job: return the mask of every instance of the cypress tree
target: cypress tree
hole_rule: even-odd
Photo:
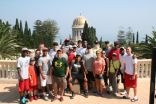
[[[139,32],[137,31],[136,43],[137,45],[139,42]]]
[[[0,24],[2,24],[2,20],[0,18]]]
[[[133,44],[135,44],[135,34],[133,32]]]
[[[14,27],[16,31],[17,29],[19,32],[19,23],[17,17],[16,20],[15,27]]]
[[[147,45],[148,43],[148,35],[146,33],[145,42]]]
[[[101,35],[100,42],[100,46],[101,48],[103,44],[102,40],[102,37]]]
[[[89,31],[88,30],[88,24],[85,20],[85,22],[82,35],[82,37],[81,35],[82,41],[87,41],[87,36]]]
[[[28,34],[30,37],[31,35],[31,29],[29,27]]]
[[[6,21],[6,26],[9,27],[10,25],[8,21]]]
[[[24,33],[23,38],[24,39],[23,42],[26,47],[30,48],[31,44],[30,39],[29,30],[27,20],[25,23]]]
[[[28,24],[26,20],[25,24],[24,35],[29,35]]]
[[[20,30],[19,28],[21,35],[23,35],[23,30],[22,21],[20,19]]]
[[[81,39],[82,37],[82,41],[87,41],[89,45],[91,45],[93,48],[94,44],[95,40],[96,42],[96,31],[94,27],[88,27],[88,25],[86,21],[85,23],[83,31]]]

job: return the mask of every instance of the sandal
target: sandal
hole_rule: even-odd
[[[57,100],[57,97],[53,97],[51,100],[52,103],[54,101]]]
[[[131,103],[132,102],[138,101],[138,98],[135,98],[131,99]]]
[[[64,97],[61,97],[59,99],[61,103],[64,99],[62,98]]]

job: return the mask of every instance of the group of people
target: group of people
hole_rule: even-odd
[[[86,41],[84,42],[80,40],[76,44],[72,45],[65,46],[67,45],[60,45],[56,42],[53,43],[53,47],[50,49],[46,48],[44,44],[40,44],[38,49],[35,50],[35,56],[26,48],[22,48],[22,52],[21,56],[17,60],[17,67],[19,78],[19,85],[18,89],[20,97],[20,101],[22,103],[26,96],[30,101],[39,99],[37,98],[42,98],[47,101],[49,97],[53,101],[57,100],[64,101],[63,97],[66,91],[71,93],[70,99],[73,99],[75,95],[74,86],[77,82],[80,86],[80,91],[87,99],[88,95],[88,91],[95,93],[96,96],[104,96],[104,92],[111,93],[116,97],[120,93],[122,94],[124,99],[130,99],[129,92],[130,88],[134,88],[134,97],[130,100],[133,102],[138,100],[137,93],[137,60],[136,56],[132,54],[131,47],[120,47],[119,42],[115,41],[114,43],[114,47],[111,47],[108,40],[105,42],[104,47],[100,47],[98,40],[95,43],[95,47],[91,47]],[[124,92],[120,92],[119,87],[119,82],[123,82],[123,86]]]

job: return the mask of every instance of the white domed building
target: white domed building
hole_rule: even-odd
[[[77,16],[74,20],[72,26],[72,40],[75,42],[79,41],[77,40],[82,40],[81,38],[81,34],[82,35],[85,22],[86,21],[87,22],[86,18],[83,16]]]

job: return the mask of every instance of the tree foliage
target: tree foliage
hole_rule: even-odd
[[[88,26],[87,22],[85,22],[83,31],[82,35],[81,39],[82,37],[82,41],[87,41],[90,46],[91,44],[92,48],[94,46],[94,42],[97,40],[96,33],[96,29],[95,28],[91,26],[92,27],[88,27]]]
[[[133,41],[133,32],[131,27],[128,27],[128,30],[126,34],[126,43],[130,45]]]
[[[117,39],[120,43],[121,46],[124,46],[126,44],[131,45],[133,43],[135,42],[133,42],[135,38],[134,39],[134,34],[132,28],[130,27],[129,26],[127,31],[126,32],[122,26],[121,28],[118,32]]]
[[[126,44],[126,35],[124,30],[123,29],[122,27],[118,32],[117,39],[120,43],[121,47],[122,46]]]
[[[33,35],[34,36],[32,37],[37,39],[33,42],[37,42],[35,43],[34,44],[35,47],[39,45],[39,43],[43,43],[43,42],[45,43],[47,47],[51,47],[52,44],[55,39],[56,36],[59,30],[58,26],[56,21],[52,20],[46,20],[42,22],[41,20],[36,20],[35,23]]]
[[[20,47],[19,42],[18,43],[17,38],[16,31],[15,31],[8,26],[8,23],[2,22],[0,22],[0,58],[3,59],[7,58],[12,59],[15,57],[12,57],[17,55],[17,51]]]
[[[57,25],[56,21],[52,20],[48,20],[41,22],[43,21],[37,20],[35,23],[34,29],[32,34],[32,32],[28,25],[27,21],[25,21],[24,28],[23,27],[22,22],[20,19],[20,24],[18,19],[16,19],[15,24],[12,28],[8,21],[6,22],[2,22],[4,21],[0,20],[0,58],[12,58],[12,56],[16,56],[20,49],[20,47],[34,48],[38,48],[38,46],[41,42],[46,44],[46,46],[50,47],[52,43],[55,39],[57,32],[58,34],[59,29]]]
[[[146,35],[147,41],[149,42],[145,43],[147,42],[136,44],[136,46],[134,47],[140,58],[151,58],[152,56],[152,51],[153,47],[156,47],[156,31],[153,31],[152,34],[152,36],[150,36]]]
[[[139,44],[139,32],[137,32],[136,40],[136,44]]]

